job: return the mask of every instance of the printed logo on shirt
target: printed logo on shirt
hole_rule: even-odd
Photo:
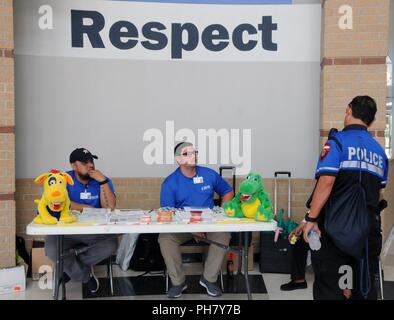
[[[211,186],[209,185],[205,185],[207,186],[202,186],[201,189],[203,191],[211,189]]]
[[[383,177],[385,173],[384,163],[384,159],[383,155],[381,155],[366,148],[354,147],[348,147],[348,155],[347,159],[341,162],[341,168],[351,169],[354,168],[366,169],[368,171],[376,174],[381,177]]]
[[[320,156],[320,160],[324,160],[324,159],[328,154],[330,150],[331,146],[332,145],[328,142],[326,142],[323,148],[322,152]]]

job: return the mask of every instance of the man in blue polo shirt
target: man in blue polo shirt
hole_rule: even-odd
[[[232,189],[228,183],[214,170],[196,165],[196,158],[197,152],[191,143],[183,142],[177,145],[174,150],[176,160],[179,166],[172,174],[165,179],[161,187],[161,192],[160,199],[161,207],[171,207],[175,208],[192,207],[206,207],[213,208],[214,204],[214,192],[218,193],[222,198],[222,204],[232,199],[234,194]],[[168,292],[169,298],[179,298],[187,287],[185,280],[185,273],[182,267],[182,262],[180,248],[181,244],[195,237],[196,239],[206,237],[211,240],[228,245],[231,237],[230,233],[214,233],[182,234],[160,234],[159,241],[162,254],[166,264],[168,274],[173,285]],[[218,274],[222,264],[226,252],[217,246],[210,244],[208,254],[204,267],[204,272],[199,283],[206,289],[208,294],[212,296],[221,296],[221,291],[216,283]]]
[[[113,185],[111,180],[95,168],[94,159],[98,159],[97,155],[93,155],[85,148],[76,148],[70,155],[70,163],[73,170],[67,172],[73,179],[75,185],[67,186],[68,192],[71,202],[71,209],[81,211],[85,208],[107,208],[114,209],[116,204],[116,199]],[[93,271],[93,266],[112,255],[116,250],[118,245],[117,240],[113,235],[73,235],[64,237],[64,250],[66,251],[78,247],[90,246],[92,247],[77,256],[73,255],[69,256],[64,259],[64,276],[66,283],[71,279],[75,281],[81,281],[87,284],[88,288],[91,293],[97,292],[99,288],[99,282]],[[56,253],[56,239],[52,236],[47,236],[45,245],[46,249],[46,255],[55,261]]]

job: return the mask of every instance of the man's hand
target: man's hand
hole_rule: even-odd
[[[92,206],[71,201],[70,205],[70,209],[73,210],[79,211],[82,212],[84,208],[93,208]]]
[[[298,239],[302,233],[306,224],[306,222],[302,222],[289,234],[288,238],[289,242],[291,242],[291,238],[294,236],[298,237],[296,238]]]
[[[308,239],[310,231],[313,230],[315,230],[318,234],[320,238],[321,236],[321,231],[319,230],[317,222],[307,222],[305,226],[303,231],[303,235],[305,242],[309,243]]]
[[[205,238],[206,237],[205,233],[192,233],[196,242],[198,243],[200,240]]]
[[[101,182],[105,180],[107,178],[98,170],[90,170],[88,173],[90,177],[98,182]]]

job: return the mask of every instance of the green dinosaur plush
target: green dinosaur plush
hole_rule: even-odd
[[[241,217],[253,218],[257,221],[264,221],[262,222],[271,221],[274,217],[273,208],[268,193],[264,192],[264,188],[260,174],[250,173],[240,185],[240,189],[232,200],[224,204],[224,210],[228,216],[240,218]]]

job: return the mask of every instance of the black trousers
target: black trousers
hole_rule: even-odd
[[[353,272],[353,281],[352,299],[357,300],[365,299],[361,294],[360,287],[360,264],[355,259],[339,250],[334,244],[328,235],[322,230],[321,242],[322,246],[319,251],[312,251],[312,263],[315,275],[315,279],[313,287],[313,296],[315,300],[344,300],[343,291],[339,286],[341,278],[344,274],[339,272],[342,266],[350,266]],[[378,271],[378,261],[382,246],[382,240],[380,224],[380,217],[377,215],[371,223],[371,230],[368,238],[369,272],[371,285],[367,300],[377,300],[377,293],[375,283],[375,276]]]
[[[294,281],[301,280],[305,279],[305,272],[309,247],[309,245],[304,241],[303,237],[300,237],[297,242],[293,245],[292,250],[292,255],[291,276],[291,280]]]

